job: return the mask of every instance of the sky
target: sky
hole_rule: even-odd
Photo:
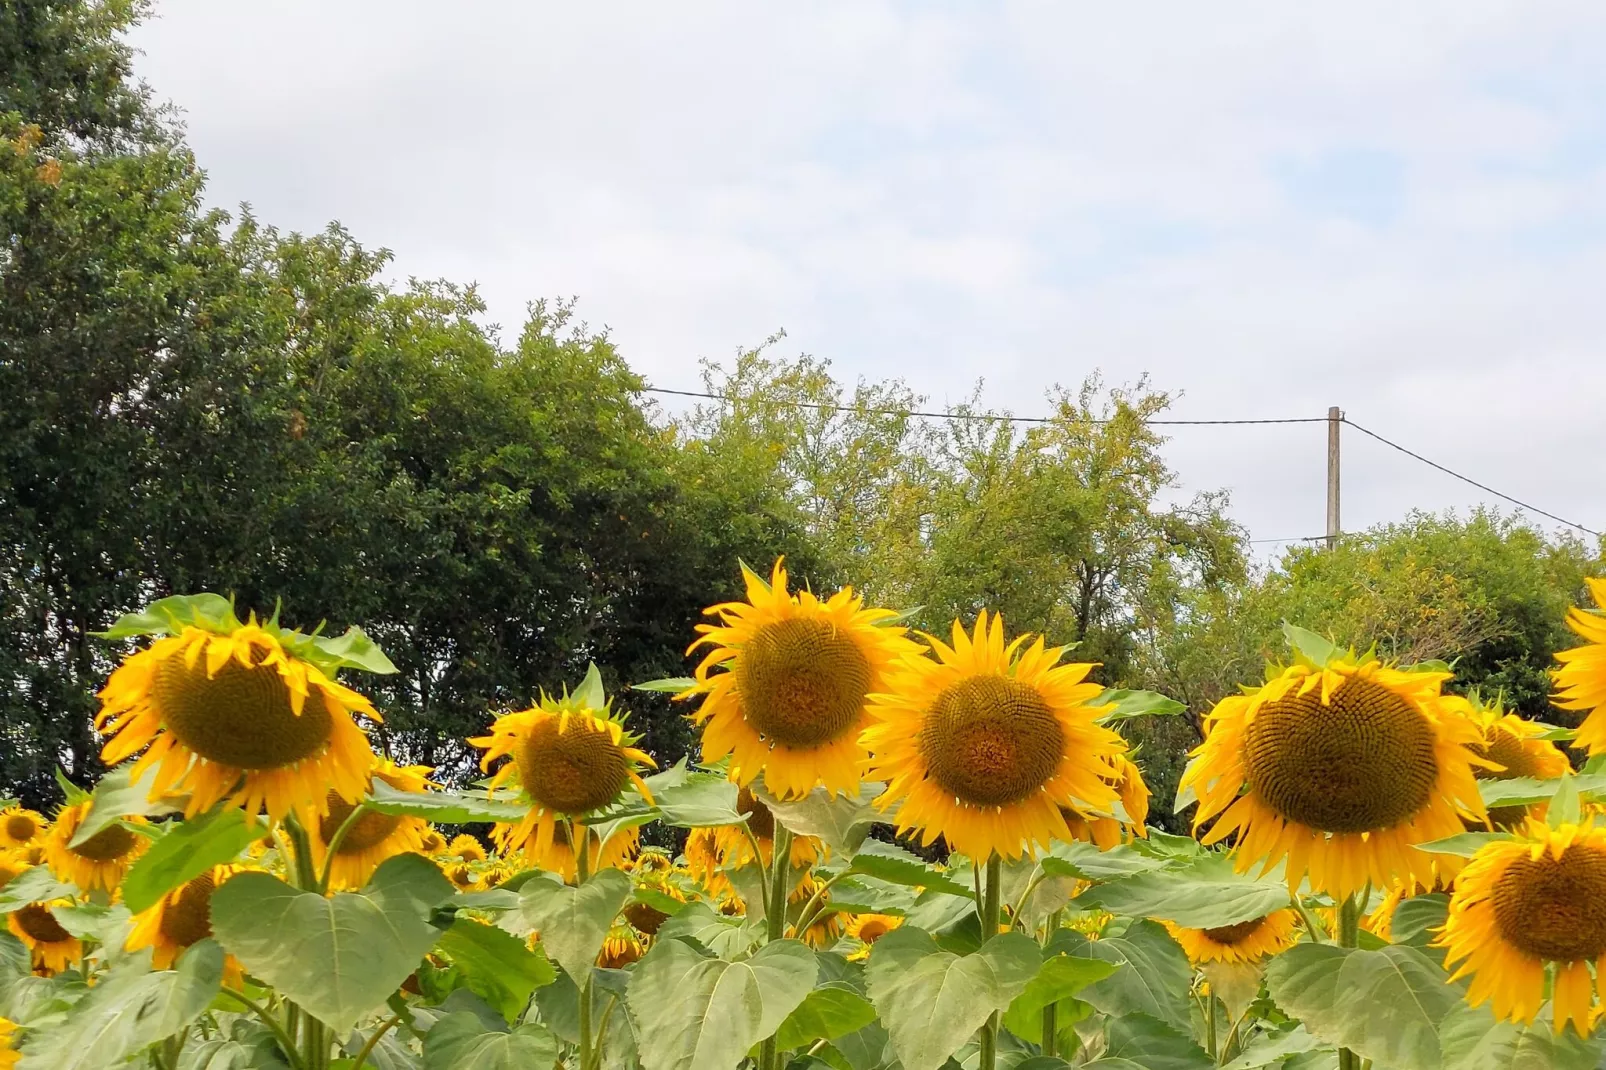
[[[698,358],[727,359],[784,328],[781,352],[825,357],[842,380],[899,378],[937,406],[966,399],[980,379],[984,405],[1024,416],[1047,412],[1046,391],[1100,372],[1109,383],[1149,382],[1175,396],[1174,419],[1319,417],[1336,404],[1354,421],[1485,484],[1600,531],[1606,518],[1606,4],[1578,2],[1100,4],[1064,2],[556,3],[158,0],[155,18],[135,31],[136,73],[181,109],[215,206],[251,208],[281,230],[314,231],[337,219],[366,245],[394,250],[396,275],[474,282],[509,335],[532,298],[570,297],[654,386],[699,389]],[[1324,532],[1326,427],[1298,425],[1174,428],[1166,450],[1184,493],[1225,488],[1233,515],[1260,541]],[[1343,428],[1343,521],[1347,530],[1497,499]]]

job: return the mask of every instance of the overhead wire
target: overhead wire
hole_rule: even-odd
[[[990,420],[1026,424],[1043,425],[1055,423],[1057,418],[1020,416],[1004,413],[941,412],[846,405],[786,399],[769,399],[773,403],[825,412],[850,412],[890,416],[953,420]],[[1430,467],[1525,510],[1596,537],[1602,537],[1602,532],[1545,510],[1489,486],[1415,452],[1342,415],[1337,419],[1385,445]],[[1143,419],[1143,424],[1155,426],[1232,426],[1329,423],[1330,416],[1243,419]],[[743,399],[713,393],[646,386],[644,392],[717,401],[729,404]],[[1311,536],[1291,539],[1268,539],[1250,540],[1254,543],[1284,543],[1321,540],[1326,536]],[[1091,417],[1086,422],[1105,424],[1113,422],[1111,418]]]

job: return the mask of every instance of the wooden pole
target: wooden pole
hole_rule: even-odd
[[[1341,531],[1340,508],[1340,426],[1343,421],[1343,415],[1339,407],[1333,406],[1328,410],[1328,423],[1326,525],[1326,543],[1329,550],[1335,548]]]

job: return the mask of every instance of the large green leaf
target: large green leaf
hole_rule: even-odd
[[[1530,1026],[1496,1020],[1487,1006],[1475,1008],[1463,1005],[1451,1011],[1439,1025],[1444,1070],[1593,1070],[1601,1063],[1603,1047],[1601,1038],[1583,1039],[1569,1029],[1557,1034],[1547,1016]]]
[[[1212,1070],[1216,1062],[1181,1029],[1144,1014],[1130,1014],[1109,1019],[1106,1028],[1106,1056],[1130,1060],[1150,1070]]]
[[[1078,997],[1102,1012],[1116,1016],[1141,1012],[1179,1028],[1187,1028],[1190,1018],[1188,991],[1193,971],[1182,949],[1160,924],[1145,920],[1130,925],[1123,933],[1091,941],[1066,929],[1057,934],[1052,947],[1083,957],[1116,964],[1123,968],[1082,990]]]
[[[714,952],[719,957],[734,960],[740,958],[757,945],[763,935],[763,929],[744,916],[731,916],[716,912],[706,901],[699,900],[688,905],[663,923],[657,935],[659,939],[690,939]]]
[[[808,995],[814,985],[818,969],[812,951],[796,940],[780,940],[766,945],[749,959],[733,963],[709,955],[685,940],[659,940],[638,965],[626,997],[636,1028],[640,1059],[645,1070],[734,1070],[753,1046],[773,1034]]]
[[[318,653],[312,659],[327,668],[352,668],[377,674],[393,674],[398,671],[395,665],[361,628],[352,625],[341,635],[332,637],[320,635],[309,637],[307,641]]]
[[[1448,913],[1449,896],[1441,892],[1407,898],[1399,903],[1393,914],[1391,925],[1391,942],[1425,948],[1437,936],[1436,930],[1444,924]]]
[[[219,864],[230,862],[243,850],[265,833],[261,821],[237,808],[226,808],[189,821],[175,822],[130,869],[121,885],[124,901],[130,911],[138,913],[155,904],[167,893]]]
[[[239,623],[230,600],[212,592],[192,595],[175,595],[156,600],[140,612],[123,614],[106,631],[94,633],[99,638],[114,640],[140,636],[178,634],[186,627],[193,625],[215,631],[224,631]]]
[[[863,1028],[876,1019],[875,1008],[866,998],[844,982],[830,982],[808,993],[804,1000],[787,1018],[776,1033],[776,1045],[779,1050],[790,1050],[821,1040],[832,1040]]]
[[[867,875],[888,883],[913,888],[924,888],[931,891],[973,900],[972,887],[957,882],[931,868],[913,856],[902,857],[887,853],[865,853],[855,855],[849,868],[851,872]]]
[[[434,946],[443,931],[430,921],[437,907],[451,899],[454,889],[438,869],[421,855],[405,854],[384,861],[364,890],[326,897],[294,888],[266,873],[238,873],[213,893],[210,907],[215,938],[252,973],[307,1009],[340,1034],[350,1029],[359,1017],[382,1004],[416,968],[422,956]]]
[[[678,827],[709,827],[739,824],[747,819],[737,811],[738,786],[724,777],[712,773],[691,772],[682,783],[666,787],[655,794],[655,801],[665,823]]]
[[[111,769],[96,785],[91,797],[91,807],[74,833],[69,846],[78,847],[123,818],[131,816],[161,816],[178,812],[183,808],[166,801],[151,802],[148,797],[153,773],[149,771],[138,781],[131,779],[134,762],[130,761]]]
[[[1317,1050],[1323,1046],[1321,1041],[1309,1033],[1301,1026],[1294,1024],[1279,1030],[1258,1036],[1247,1045],[1241,1055],[1225,1065],[1221,1070],[1260,1070],[1265,1067],[1280,1066],[1289,1056]]]
[[[1074,904],[1085,909],[1100,908],[1122,916],[1166,919],[1193,929],[1223,927],[1260,918],[1290,904],[1286,883],[1235,872],[1229,859],[1213,854],[1181,866],[1140,873],[1093,886],[1074,900]]]
[[[629,877],[618,870],[604,869],[594,874],[580,887],[562,884],[546,875],[530,880],[520,889],[519,909],[505,913],[499,921],[502,927],[520,935],[533,931],[538,932],[546,954],[573,978],[586,978],[602,948],[609,928],[630,897],[633,885]]]
[[[1326,944],[1299,944],[1271,960],[1266,969],[1266,984],[1278,1007],[1304,1022],[1308,1032],[1337,1047],[1346,1047],[1392,1070],[1438,1070],[1442,1064],[1438,1025],[1461,1001],[1460,993],[1436,964],[1416,948],[1396,945],[1376,950],[1352,950]]]
[[[207,939],[192,946],[182,957],[175,970],[152,972],[149,951],[119,960],[68,1012],[62,1022],[31,1033],[19,1070],[97,1070],[117,1064],[155,1042],[183,1030],[205,1010],[220,989],[224,956],[217,944]]]
[[[1166,865],[1166,860],[1148,856],[1128,846],[1118,846],[1107,851],[1101,850],[1094,844],[1081,842],[1057,842],[1039,862],[1044,872],[1056,876],[1071,877],[1092,882],[1104,882],[1158,869]]]
[[[1501,780],[1490,779],[1477,782],[1486,807],[1509,807],[1550,801],[1555,795],[1561,783],[1560,779],[1541,780],[1528,777],[1519,777]],[[1580,795],[1587,797],[1606,795],[1606,771],[1573,776],[1569,779]]]
[[[1036,943],[1018,932],[1005,933],[988,940],[976,953],[963,956],[940,949],[930,934],[906,925],[884,936],[873,945],[866,971],[867,990],[905,1070],[935,1070],[957,1051],[992,1013],[1003,1010],[1020,994],[1040,969],[1043,957]]]
[[[417,817],[446,824],[470,824],[480,822],[497,822],[516,823],[528,814],[528,806],[514,799],[445,791],[408,792],[397,789],[376,778],[371,796],[364,805],[385,814]]]
[[[1016,1036],[1035,1041],[1042,1035],[1044,1011],[1047,1007],[1075,997],[1082,989],[1113,974],[1121,967],[1117,964],[1096,959],[1075,957],[1068,954],[1052,954],[1044,961],[1040,970],[1010,1004],[1003,1018],[1004,1025]]]
[[[1144,716],[1168,716],[1180,714],[1186,710],[1186,704],[1153,691],[1109,689],[1090,702],[1089,706],[1113,705],[1114,708],[1100,715],[1098,719],[1103,724]]]
[[[530,1070],[554,1066],[559,1054],[558,1040],[547,1029],[538,1025],[522,1025],[509,1032],[486,1031],[484,1024],[473,1012],[461,1011],[441,1016],[425,1036],[423,1051],[423,1070]]]
[[[775,820],[797,835],[814,837],[822,841],[837,858],[849,858],[859,850],[874,823],[887,820],[887,816],[874,808],[873,801],[884,792],[884,784],[865,781],[852,795],[833,795],[819,786],[801,799],[782,801],[763,791],[755,782],[754,792],[773,813]]]
[[[447,955],[459,970],[469,988],[484,999],[510,1023],[516,1022],[522,1015],[534,990],[553,982],[557,973],[539,946],[532,952],[522,940],[500,929],[460,916],[441,937],[435,949]]]
[[[47,901],[64,897],[75,897],[79,891],[74,885],[57,880],[47,866],[39,865],[30,868],[4,885],[0,887],[0,914],[6,914],[30,903]]]
[[[1314,632],[1284,621],[1282,628],[1286,641],[1293,652],[1319,667],[1327,664],[1338,652],[1338,647],[1330,640]]]

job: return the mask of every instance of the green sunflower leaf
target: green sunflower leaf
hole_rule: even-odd
[[[1486,807],[1530,805],[1551,800],[1560,787],[1562,778],[1543,780],[1526,777],[1519,777],[1502,780],[1478,780],[1479,791]],[[1571,776],[1570,779],[1581,798],[1595,798],[1606,795],[1606,772],[1591,772]]]
[[[306,637],[307,643],[317,652],[317,656],[308,659],[320,664],[320,668],[351,668],[377,674],[395,674],[399,670],[374,641],[359,627],[353,626],[337,637],[314,636]]]
[[[829,982],[810,992],[783,1022],[776,1034],[776,1047],[783,1051],[799,1048],[819,1040],[829,1041],[856,1031],[876,1020],[876,1011],[867,999],[844,982]]]
[[[1182,949],[1160,924],[1145,920],[1134,923],[1118,935],[1092,940],[1070,930],[1059,930],[1049,947],[1078,957],[1096,959],[1121,967],[1109,976],[1083,989],[1077,997],[1109,1015],[1146,1014],[1183,1030],[1190,1026],[1190,983],[1193,971]]]
[[[872,802],[885,791],[885,785],[875,782],[862,783],[853,795],[833,795],[819,786],[801,799],[783,801],[772,796],[755,782],[753,792],[773,813],[776,820],[795,834],[819,838],[837,857],[848,858],[860,849],[874,823],[888,818],[876,810]]]
[[[7,914],[33,902],[44,902],[63,897],[77,897],[78,890],[74,885],[57,880],[46,865],[38,865],[30,868],[4,885],[0,887],[0,914]]]
[[[746,816],[737,811],[739,790],[736,784],[720,775],[692,771],[680,784],[668,786],[655,793],[657,807],[666,824],[685,828],[726,826],[744,823]]]
[[[1325,666],[1339,654],[1339,648],[1332,641],[1316,633],[1284,621],[1282,629],[1290,648],[1295,654],[1316,666]]]
[[[381,813],[402,816],[413,816],[444,824],[470,824],[480,822],[518,823],[529,813],[529,807],[512,797],[495,798],[480,794],[446,791],[408,792],[395,788],[375,777],[371,796],[364,805]]]
[[[209,592],[192,595],[176,595],[156,600],[140,612],[121,615],[108,630],[91,634],[99,638],[114,640],[140,636],[177,635],[186,627],[193,626],[216,632],[228,632],[239,626],[240,622],[229,599]]]
[[[1462,1005],[1451,1011],[1441,1023],[1439,1033],[1443,1054],[1443,1070],[1593,1070],[1600,1065],[1605,1047],[1601,1038],[1581,1038],[1570,1029],[1558,1034],[1551,1025],[1549,1009],[1531,1026],[1496,1020],[1488,1007],[1472,1007]]]
[[[424,1037],[423,1070],[523,1070],[528,1067],[544,1067],[556,1064],[559,1054],[558,1039],[543,1026],[532,1024],[519,1026],[510,1032],[488,1031],[478,1016],[470,1011],[459,1011],[442,1016]]]
[[[1073,998],[1085,988],[1115,973],[1121,967],[1116,963],[1087,958],[1079,958],[1063,953],[1050,953],[1037,974],[1011,1002],[1003,1017],[1003,1025],[1018,1037],[1034,1039],[1042,1036],[1044,1013],[1047,1006],[1058,1005],[1068,1011]],[[1072,1016],[1068,1013],[1060,1015],[1061,1022],[1069,1022]]]
[[[1136,874],[1095,885],[1073,900],[1073,904],[1083,909],[1099,908],[1126,917],[1149,917],[1168,920],[1190,928],[1218,928],[1256,919],[1290,905],[1286,882],[1236,873],[1231,862],[1221,855],[1211,855],[1183,865]]]
[[[1113,705],[1114,708],[1100,715],[1098,721],[1104,724],[1145,716],[1170,716],[1185,712],[1187,708],[1185,704],[1162,694],[1151,691],[1108,689],[1087,704],[1091,706]]]
[[[1146,855],[1124,844],[1103,852],[1094,844],[1082,842],[1056,842],[1039,863],[1044,872],[1055,876],[1068,877],[1094,882],[1114,880],[1163,868],[1166,864],[1166,860]]]
[[[124,818],[132,816],[157,817],[182,812],[181,800],[150,800],[149,769],[144,779],[132,780],[133,760],[117,766],[100,779],[90,797],[91,805],[68,845],[77,847]]]
[[[458,918],[441,938],[435,950],[448,956],[459,969],[469,989],[483,998],[511,1024],[518,1021],[535,989],[553,983],[557,973],[539,944],[533,952],[520,939],[498,928],[465,918]]]
[[[230,862],[266,832],[265,825],[236,808],[226,808],[186,821],[177,822],[132,865],[120,886],[124,901],[130,911],[138,913],[152,906],[169,892],[206,872],[216,865]]]
[[[678,694],[696,685],[696,680],[689,677],[662,678],[631,685],[631,690],[645,692]]]
[[[500,926],[518,935],[538,931],[546,954],[572,978],[585,978],[602,949],[608,930],[630,897],[633,888],[630,878],[618,870],[604,868],[578,887],[562,884],[548,875],[538,876],[521,887],[519,908],[504,914],[500,920]]]
[[[1106,1025],[1106,1057],[1128,1059],[1148,1070],[1214,1070],[1216,1063],[1185,1030],[1140,1013],[1111,1018]]]
[[[1461,833],[1442,839],[1414,845],[1417,850],[1435,854],[1444,854],[1467,858],[1474,856],[1478,851],[1491,843],[1516,840],[1516,835],[1503,832],[1481,832],[1474,831]]]
[[[1042,968],[1042,955],[1036,942],[1016,931],[993,937],[972,954],[962,955],[940,949],[930,934],[906,925],[880,938],[873,944],[865,975],[869,994],[905,1070],[936,1070],[967,1041],[992,1013],[1005,1010]]]

